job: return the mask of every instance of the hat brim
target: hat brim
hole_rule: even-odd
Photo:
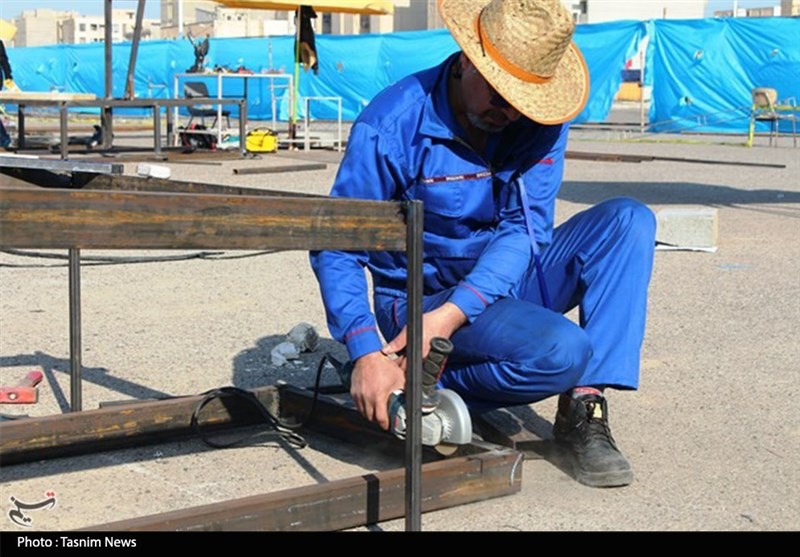
[[[583,57],[575,43],[571,42],[551,79],[543,83],[528,82],[511,75],[494,62],[491,57],[484,53],[477,31],[476,18],[489,0],[439,0],[439,8],[442,19],[464,53],[492,87],[517,110],[534,121],[549,125],[558,124],[571,120],[581,112],[587,102],[590,84],[589,73]]]

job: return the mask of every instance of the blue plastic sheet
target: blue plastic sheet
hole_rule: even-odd
[[[601,24],[578,25],[574,39],[583,54],[590,72],[591,86],[590,94],[586,107],[576,118],[575,122],[601,122],[606,120],[622,81],[622,71],[627,61],[635,55],[645,34],[646,26],[642,21],[615,21]]]
[[[379,91],[410,73],[435,65],[458,48],[447,30],[435,30],[377,35],[345,36],[320,35],[316,38],[321,68],[318,75],[301,71],[299,89],[300,97],[342,97],[342,119],[353,120]],[[104,49],[102,43],[90,44],[8,49],[16,83],[25,91],[61,91],[93,93],[99,97],[104,95]],[[592,88],[586,109],[578,116],[577,121],[603,121],[606,117],[621,79],[620,70],[635,50],[644,33],[644,24],[625,21],[591,25],[579,25],[575,39],[585,56],[592,80]],[[211,39],[206,67],[222,66],[232,69],[244,67],[258,74],[271,70],[292,75],[294,39],[291,35],[266,38]],[[176,41],[143,41],[140,45],[134,80],[136,97],[174,97],[174,75],[185,72],[194,62],[194,51],[188,40]],[[273,88],[267,79],[249,79],[247,85],[248,113],[252,119],[272,119],[274,93],[277,118],[286,121],[290,115],[289,92],[285,80],[276,80]],[[113,97],[123,97],[131,43],[115,43],[113,47]],[[334,101],[310,101],[309,110],[312,118],[337,119],[337,106]],[[225,77],[223,96],[245,96],[244,80]],[[202,77],[198,75],[180,77],[178,96],[182,96],[183,83],[203,78],[212,96],[217,96],[217,80],[213,77]],[[115,112],[143,114],[142,108]],[[303,105],[299,105],[298,116],[303,117]]]
[[[645,83],[653,85],[650,120],[655,131],[741,131],[747,130],[751,88],[770,87],[777,89],[779,98],[800,97],[800,19],[794,18],[622,21],[578,26],[575,39],[586,59],[592,82],[588,105],[575,121],[605,121],[622,78],[621,74],[625,61],[634,55],[643,37],[650,36],[645,68]],[[410,73],[430,67],[458,48],[446,29],[378,35],[344,36],[318,35],[317,42],[320,64],[319,75],[300,71],[300,97],[342,97],[344,120],[353,120],[379,91]],[[24,91],[63,90],[104,95],[103,44],[8,49],[16,81]],[[293,75],[293,39],[290,35],[266,38],[211,39],[206,66],[244,67],[258,74],[271,70]],[[174,74],[185,72],[195,61],[190,41],[142,41],[135,74],[136,96],[173,96]],[[267,79],[251,79],[246,89],[250,117],[269,120],[272,115],[271,88]],[[113,46],[114,97],[123,96],[131,44],[122,42]],[[337,114],[335,102],[314,100],[309,106],[312,118],[336,119]],[[285,122],[290,113],[288,89],[275,86],[277,116]],[[243,79],[225,78],[223,95],[244,96]],[[212,96],[217,94],[216,78],[204,78]]]
[[[736,18],[692,20],[657,20],[652,27],[648,57],[653,88],[649,118],[652,131],[672,132],[685,130],[741,133],[748,129],[752,89],[756,87],[776,88],[779,100],[793,97],[800,101],[800,18],[770,18]],[[781,129],[790,130],[790,121],[783,121]],[[768,128],[768,123],[759,123],[758,130]]]

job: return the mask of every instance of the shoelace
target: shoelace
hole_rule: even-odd
[[[586,410],[586,423],[585,435],[594,437],[599,436],[603,438],[599,440],[610,443],[614,448],[616,445],[610,430],[607,419],[601,411],[601,417],[597,418],[594,416],[598,405],[602,405],[602,403],[597,401],[588,401],[584,403]]]

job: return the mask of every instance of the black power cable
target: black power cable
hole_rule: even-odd
[[[229,448],[257,442],[258,438],[266,436],[282,439],[292,446],[299,449],[305,448],[308,444],[302,436],[294,431],[304,427],[310,422],[314,414],[320,392],[320,383],[323,370],[326,363],[335,361],[329,354],[325,354],[320,361],[317,369],[311,407],[306,418],[299,422],[291,424],[284,422],[272,414],[253,392],[243,389],[230,386],[213,389],[203,393],[203,397],[194,410],[191,419],[191,428],[206,444],[214,448]],[[214,399],[224,397],[237,397],[249,403],[257,409],[267,424],[270,430],[253,433],[229,442],[221,442],[210,439],[208,434],[201,431],[199,423],[200,413],[203,408]]]

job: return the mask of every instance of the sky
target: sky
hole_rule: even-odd
[[[83,15],[103,15],[103,0],[0,0],[0,18],[9,20],[17,17],[21,11],[39,8],[46,8],[60,10],[74,10],[79,12]],[[776,6],[780,4],[780,0],[738,0],[739,8]],[[733,5],[733,0],[709,0],[707,8],[706,15],[710,17],[715,10],[731,9]],[[145,17],[158,19],[160,15],[160,0],[146,0],[146,6]],[[138,4],[137,0],[113,0],[114,7],[122,9],[126,8],[135,9]],[[630,0],[640,2],[645,0]]]

